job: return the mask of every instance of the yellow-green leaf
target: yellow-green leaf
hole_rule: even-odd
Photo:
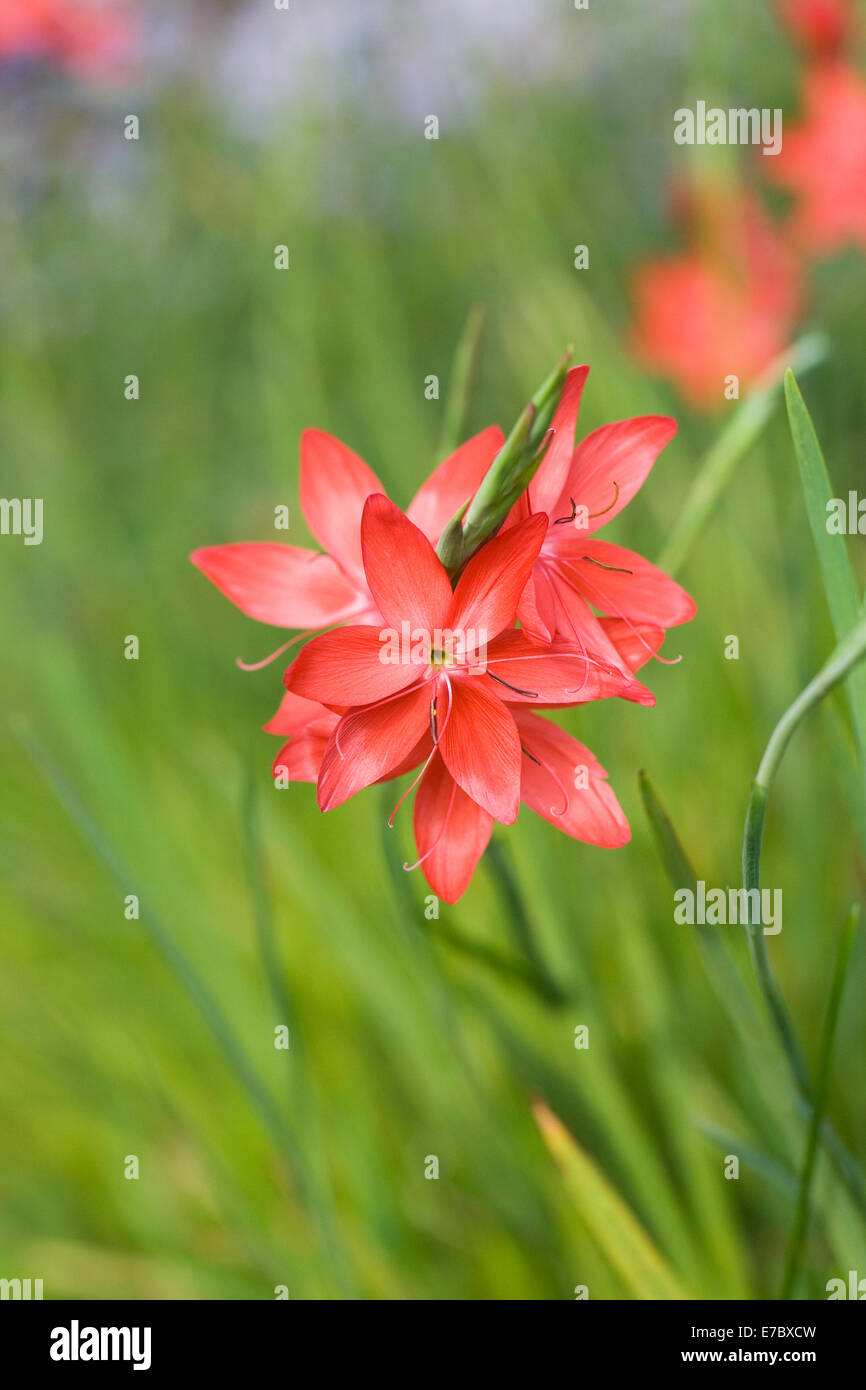
[[[590,1235],[626,1285],[639,1300],[679,1300],[687,1297],[666,1261],[640,1222],[608,1180],[597,1164],[581,1147],[561,1122],[543,1102],[535,1101],[533,1110],[544,1141],[561,1170],[566,1189]]]

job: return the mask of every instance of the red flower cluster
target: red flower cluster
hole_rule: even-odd
[[[636,358],[649,371],[663,372],[676,382],[685,398],[697,409],[710,410],[722,405],[725,378],[733,372],[744,383],[753,381],[763,368],[787,347],[802,303],[802,275],[799,261],[754,198],[734,189],[708,188],[695,195],[680,214],[687,226],[688,251],[678,256],[652,258],[637,268],[632,283],[636,311],[630,345]]]
[[[796,244],[808,253],[828,254],[852,245],[866,248],[866,83],[860,73],[843,59],[823,59],[809,65],[802,79],[803,120],[786,134],[781,153],[768,172],[773,181],[793,194],[794,202],[791,231]]]
[[[450,903],[464,893],[495,822],[514,823],[521,801],[573,837],[606,848],[626,844],[630,829],[602,768],[588,748],[536,712],[614,696],[648,705],[654,699],[633,673],[658,650],[667,627],[690,620],[695,604],[680,587],[641,557],[593,535],[629,502],[677,427],[666,417],[642,417],[604,426],[574,447],[578,406],[588,368],[571,369],[552,425],[553,441],[526,494],[518,500],[502,529],[471,556],[454,586],[434,549],[445,524],[475,493],[504,440],[494,427],[468,441],[435,470],[403,514],[359,456],[330,435],[308,429],[301,439],[301,506],[323,553],[274,544],[238,544],[198,550],[190,559],[250,617],[289,629],[332,629],[310,640],[285,673],[286,694],[266,729],[287,739],[274,762],[274,775],[316,783],[319,807],[328,812],[370,784],[416,773],[394,810],[415,790],[414,830],[420,865],[432,889]]]
[[[722,406],[727,375],[736,374],[742,384],[749,384],[788,344],[802,307],[809,259],[852,246],[866,247],[866,81],[844,54],[854,29],[851,0],[777,0],[779,18],[806,56],[801,82],[802,119],[785,128],[780,153],[756,161],[762,178],[792,195],[791,212],[782,225],[773,225],[754,196],[734,187],[692,190],[686,198],[686,250],[680,254],[652,258],[637,267],[633,276],[634,319],[630,332],[630,348],[642,364],[671,378],[691,405],[708,411]],[[676,204],[682,221],[682,190]]]

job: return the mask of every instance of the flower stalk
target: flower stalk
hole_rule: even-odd
[[[483,543],[496,534],[516,501],[524,493],[541,463],[551,441],[550,424],[561,396],[573,350],[568,348],[521,413],[503,445],[491,464],[473,499],[460,508],[442,532],[437,549],[439,559],[454,580]]]

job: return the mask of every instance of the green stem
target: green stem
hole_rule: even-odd
[[[569,347],[526,406],[490,466],[473,499],[461,507],[442,532],[437,548],[439,558],[454,580],[468,561],[484,542],[496,534],[516,501],[525,491],[541,463],[548,441],[547,432],[561,396],[571,356]]]
[[[777,981],[771,967],[759,910],[753,922],[752,900],[748,899],[747,940],[752,963],[769,1012],[783,1047],[798,1088],[804,1096],[809,1097],[811,1093],[811,1083],[806,1063],[801,1051]],[[763,825],[768,791],[754,783],[747,813],[743,855],[743,887],[759,889],[759,864],[763,834]]]
[[[819,672],[780,719],[770,738],[752,786],[745,822],[742,859],[743,884],[747,894],[747,933],[750,952],[760,988],[799,1092],[814,1114],[815,1100],[807,1066],[796,1037],[792,1022],[771,966],[758,910],[753,911],[751,889],[760,893],[760,861],[767,802],[775,776],[789,742],[802,720],[848,673],[866,654],[866,620],[865,616],[837,648]],[[821,1132],[827,1147],[861,1211],[866,1212],[866,1186],[858,1166],[828,1122],[823,1122]]]

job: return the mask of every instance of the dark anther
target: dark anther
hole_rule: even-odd
[[[585,555],[581,558],[594,564],[608,571],[618,572],[632,575],[633,571],[623,567],[619,567],[607,564],[590,556]]]
[[[614,487],[615,491],[613,500],[607,507],[595,513],[587,513],[589,520],[604,515],[615,507],[619,496],[619,485],[614,481]],[[559,518],[554,521],[554,525],[573,523],[576,519],[577,505],[573,496],[570,500],[572,510],[571,515]]]
[[[493,673],[488,669],[487,673],[493,679],[504,686],[518,694],[531,698],[539,699],[538,692],[526,690],[519,688]]]
[[[432,738],[435,745],[438,745],[437,703],[435,698],[431,700],[430,711],[430,726]]]
[[[619,493],[619,485],[614,481],[615,496],[609,506],[599,512],[588,514],[590,518],[593,518],[604,515],[608,512],[611,511],[618,501]]]

